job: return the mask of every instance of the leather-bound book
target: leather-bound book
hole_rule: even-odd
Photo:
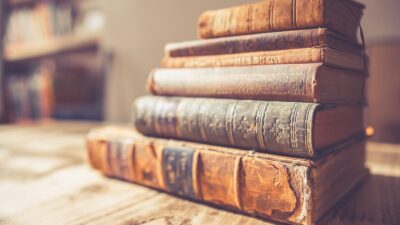
[[[217,10],[212,10],[204,12],[198,19],[198,33],[201,38],[210,38],[226,36],[232,36],[246,34],[310,28],[326,27],[344,35],[353,40],[357,40],[357,33],[359,24],[362,16],[362,12],[364,5],[351,0],[264,0],[264,1]]]
[[[297,64],[236,67],[204,68],[156,69],[152,71],[148,79],[147,86],[148,90],[154,95],[171,96],[198,97],[230,98],[239,99],[286,101],[314,102],[323,103],[351,103],[362,102],[364,99],[364,85],[366,76],[362,73],[325,66],[320,63],[314,63],[312,64]]]
[[[190,98],[147,96],[136,99],[133,107],[134,123],[137,130],[145,135],[185,140],[254,150],[292,156],[314,158],[325,153],[330,146],[360,134],[363,129],[363,107],[355,105],[331,107],[314,103],[263,101],[203,98]]]
[[[252,52],[232,54],[201,56],[177,57],[170,57],[166,56],[162,59],[161,66],[167,68],[193,68],[216,67],[248,66],[261,65],[288,64],[317,63],[322,63],[331,66],[346,69],[361,71],[365,71],[365,60],[363,56],[339,51],[325,47],[314,47],[310,48],[305,48],[284,50],[266,51]]]
[[[263,154],[236,149],[177,141],[150,138],[139,135],[130,129],[117,127],[107,127],[91,131],[88,136],[87,141],[89,160],[93,167],[108,176],[121,179],[170,193],[174,195],[240,212],[286,223],[310,225],[316,223],[327,212],[347,193],[361,181],[367,174],[364,164],[365,153],[363,140],[355,141],[336,147],[335,151],[316,161],[267,154]]]
[[[280,50],[314,47],[328,47],[337,50],[357,54],[362,54],[362,46],[356,42],[350,40],[343,36],[324,28],[297,30],[276,32],[225,37],[210,39],[205,39],[174,43],[170,43],[165,46],[165,55],[171,57],[177,57],[198,56],[211,55],[228,54],[250,52]]]

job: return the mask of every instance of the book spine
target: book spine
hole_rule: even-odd
[[[265,65],[285,64],[308,63],[325,63],[325,48],[307,48],[303,49],[297,49],[285,50],[269,51],[245,53],[233,54],[206,56],[184,57],[164,57],[161,63],[162,67],[167,68],[194,68],[215,67],[242,66]]]
[[[322,64],[293,64],[289,66],[285,65],[257,66],[250,69],[246,67],[232,67],[218,70],[205,68],[206,69],[159,69],[153,70],[148,79],[147,88],[153,95],[172,96],[199,97],[209,97],[228,98],[243,99],[262,100],[316,102],[315,83],[318,69]]]
[[[285,30],[299,29],[325,26],[326,21],[325,14],[326,12],[324,0],[267,0],[259,2],[220,10],[207,11],[200,16],[198,20],[198,33],[201,38],[208,38],[246,34]]]
[[[314,157],[312,136],[314,116],[318,104],[312,103],[275,102],[244,100],[193,98],[181,98],[167,97],[145,96],[136,100],[134,106],[135,123],[137,130],[143,134],[171,138],[221,145],[230,146],[301,157]]]
[[[311,221],[312,213],[308,213],[312,199],[311,195],[310,166],[276,161],[252,155],[232,154],[211,150],[206,147],[202,148],[159,141],[152,141],[147,138],[135,139],[125,137],[120,140],[114,137],[112,141],[95,138],[88,138],[88,154],[92,166],[106,175],[154,188],[186,198],[203,201],[219,206],[279,221],[300,224],[306,224]]]
[[[327,29],[312,29],[310,30],[302,30],[288,31],[269,33],[246,35],[205,40],[177,43],[170,43],[165,46],[165,55],[171,57],[199,56],[208,55],[213,55],[228,54],[249,52],[278,50],[316,47],[327,46]]]

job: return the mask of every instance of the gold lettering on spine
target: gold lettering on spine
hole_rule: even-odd
[[[226,126],[226,131],[229,143],[229,144],[234,145],[235,145],[234,133],[233,129],[234,123],[234,119],[236,107],[238,103],[237,101],[233,102],[234,103],[229,104],[226,114],[226,120],[225,118]]]
[[[192,168],[192,183],[193,189],[195,194],[198,199],[202,199],[202,196],[201,187],[199,184],[199,164],[201,155],[199,150],[195,150],[193,157]]]
[[[234,170],[233,182],[235,197],[235,203],[237,208],[240,209],[244,209],[242,208],[241,195],[241,183],[242,185],[241,178],[242,162],[242,158],[243,157],[239,156],[235,159]]]
[[[256,135],[258,147],[261,149],[266,149],[267,147],[267,145],[265,141],[264,130],[263,132],[264,127],[265,117],[268,105],[270,104],[266,102],[260,104],[256,112],[256,125],[255,123],[256,129]]]

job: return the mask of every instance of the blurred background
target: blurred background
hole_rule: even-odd
[[[146,78],[152,68],[158,67],[163,54],[163,48],[165,43],[196,39],[196,21],[200,13],[208,9],[214,9],[255,1],[245,0],[185,0],[171,0],[165,1],[143,0],[0,0],[0,28],[1,34],[0,51],[2,55],[0,62],[0,113],[1,123],[24,123],[28,124],[50,120],[102,120],[114,122],[127,122],[131,119],[130,110],[132,100],[141,95],[146,94],[145,87]],[[400,143],[400,0],[358,0],[366,5],[362,25],[365,35],[370,64],[370,75],[367,88],[369,106],[365,113],[367,124],[375,128],[374,141]]]

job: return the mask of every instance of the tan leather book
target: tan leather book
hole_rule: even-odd
[[[168,43],[165,47],[165,55],[169,57],[176,57],[199,56],[212,55],[229,54],[249,52],[280,50],[314,47],[328,47],[337,50],[357,54],[362,54],[362,46],[359,44],[343,36],[324,28],[298,30],[275,32],[225,37],[209,39],[205,39],[173,43]]]
[[[137,130],[146,135],[185,140],[261,151],[285,155],[314,158],[325,153],[329,146],[358,135],[363,131],[363,106],[346,106],[330,107],[314,103],[292,102],[262,101],[226,99],[145,96],[137,99],[133,105],[134,121]]]
[[[222,9],[206,11],[198,18],[198,33],[201,38],[209,38],[256,33],[322,27],[326,27],[342,34],[353,40],[357,40],[357,32],[360,22],[364,5],[351,0],[265,0],[259,2]]]
[[[336,147],[335,151],[316,161],[245,151],[241,149],[228,148],[177,141],[151,138],[145,137],[138,134],[131,129],[118,127],[107,127],[90,131],[87,141],[89,159],[91,166],[106,175],[160,190],[182,197],[210,204],[232,210],[260,217],[293,224],[315,224],[337,202],[365,177],[367,172],[364,166],[365,153],[364,148],[364,141],[354,141]]]
[[[179,57],[169,57],[165,56],[160,65],[165,68],[193,68],[216,67],[250,66],[259,65],[290,64],[315,63],[322,63],[326,65],[346,69],[361,71],[365,71],[365,61],[363,56],[339,51],[324,47],[315,47],[311,48],[306,48],[283,50],[253,52],[232,54],[205,56]]]
[[[293,101],[327,103],[351,103],[362,102],[364,99],[364,85],[366,77],[363,73],[335,68],[326,66],[320,63],[305,64],[270,65],[262,66],[236,67],[204,68],[156,69],[152,71],[148,79],[147,88],[153,95],[171,96],[224,98],[279,101]]]

